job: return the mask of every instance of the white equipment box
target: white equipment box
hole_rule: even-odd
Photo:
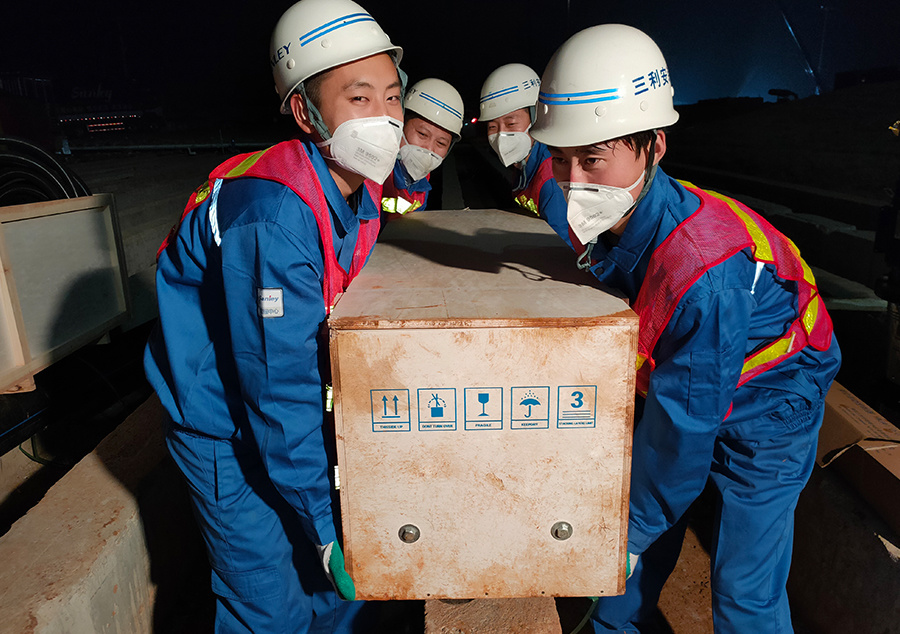
[[[129,309],[125,264],[114,201],[111,193],[92,196],[4,207],[0,208],[0,263],[4,272],[0,279],[0,391],[18,391],[17,383],[28,383],[33,375],[81,347],[93,342],[126,320]]]
[[[361,600],[612,595],[624,592],[635,367],[638,319],[623,300],[599,289],[594,277],[575,268],[575,256],[541,219],[496,210],[419,212],[388,224],[367,265],[339,301],[329,320],[343,535],[347,567]]]

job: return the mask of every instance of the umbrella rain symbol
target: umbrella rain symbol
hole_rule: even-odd
[[[525,397],[520,401],[520,405],[528,406],[528,411],[525,417],[530,418],[532,411],[532,406],[540,405],[541,404],[534,393],[530,389],[525,393]]]

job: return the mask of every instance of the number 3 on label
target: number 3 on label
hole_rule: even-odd
[[[576,401],[570,404],[573,409],[577,408],[581,408],[584,404],[584,397],[583,393],[579,391],[572,392],[572,396]]]

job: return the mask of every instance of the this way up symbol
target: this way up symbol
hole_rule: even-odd
[[[398,417],[398,410],[397,405],[399,398],[394,394],[393,399],[393,414],[392,416],[388,414],[388,400],[387,396],[383,396],[383,404],[384,412],[383,417]]]

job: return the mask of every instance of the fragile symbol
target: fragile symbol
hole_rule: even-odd
[[[485,392],[477,393],[477,398],[478,402],[482,405],[482,411],[478,416],[489,416],[485,411],[485,405],[489,402],[490,398],[490,394]]]
[[[532,413],[532,406],[541,405],[540,401],[537,399],[536,394],[530,390],[525,393],[525,397],[520,401],[520,405],[527,406],[528,410],[524,417],[530,418]]]

